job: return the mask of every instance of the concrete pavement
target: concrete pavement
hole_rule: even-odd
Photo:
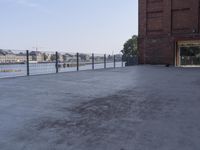
[[[7,79],[0,79],[0,149],[3,150],[93,150],[199,150],[200,146],[200,122],[199,118],[200,110],[200,68],[168,68],[160,66],[136,66],[132,67],[91,71],[74,72],[57,74],[15,78]]]

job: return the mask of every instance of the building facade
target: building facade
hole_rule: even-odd
[[[200,0],[139,0],[139,40],[138,44],[139,48],[139,62],[142,64],[168,64],[177,66],[190,65],[200,65]]]
[[[20,53],[16,54],[14,53],[10,50],[4,50],[0,49],[0,64],[3,63],[22,63],[26,62],[26,54],[24,53]]]

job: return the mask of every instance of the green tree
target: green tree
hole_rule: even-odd
[[[49,56],[45,53],[43,53],[44,59],[44,61],[47,61],[48,57]]]
[[[56,59],[56,55],[54,54],[52,54],[50,58],[52,60],[50,61],[55,61]]]
[[[124,59],[132,57],[138,55],[138,36],[137,35],[133,35],[135,36],[131,36],[133,37],[127,41],[124,45],[124,47],[122,51],[121,52],[123,53]]]

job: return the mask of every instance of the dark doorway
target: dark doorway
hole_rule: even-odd
[[[182,62],[180,62],[182,66],[193,65],[200,65],[200,46],[192,46],[190,47],[180,47],[180,61]]]

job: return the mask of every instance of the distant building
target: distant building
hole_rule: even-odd
[[[32,61],[43,62],[44,62],[45,58],[44,54],[42,52],[38,51],[31,51],[30,54],[29,54],[32,60]]]
[[[63,56],[63,61],[66,62],[76,62],[76,55],[70,54],[69,53],[65,53]]]
[[[99,62],[103,62],[104,60],[104,56],[94,56],[94,61],[98,63]]]
[[[0,48],[0,63],[5,63],[5,61],[6,53],[2,50]]]
[[[26,62],[26,54],[21,52],[19,53],[14,54],[16,53],[14,53],[10,50],[2,50],[1,48],[0,53],[0,63],[22,63]]]
[[[15,57],[15,61],[19,63],[26,62],[27,61],[27,57],[25,53],[18,53],[20,54],[16,54]],[[30,60],[30,59],[29,58],[29,60]]]
[[[43,53],[44,58],[44,62],[51,62],[51,58],[52,54],[47,53]]]
[[[12,51],[8,50],[7,52],[6,50],[5,61],[7,63],[14,63],[16,61],[16,57],[14,53]]]
[[[59,62],[63,62],[64,61],[64,57],[63,54],[59,53],[58,54]]]
[[[169,64],[177,66],[188,65],[200,65],[200,0],[139,0],[139,62],[142,64]]]
[[[90,55],[86,54],[79,54],[80,60],[83,62],[88,62],[92,59],[90,59]]]

